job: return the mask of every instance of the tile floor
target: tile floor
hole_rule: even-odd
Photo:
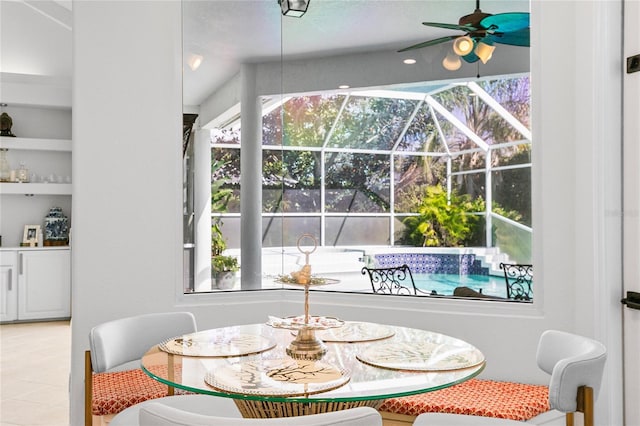
[[[71,337],[69,321],[57,321],[53,322],[43,322],[0,325],[0,426],[28,425],[69,426],[69,399],[68,395],[70,362]]]

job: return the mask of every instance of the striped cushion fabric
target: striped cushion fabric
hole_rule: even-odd
[[[416,416],[422,413],[432,412],[461,414],[501,418],[523,421],[528,420],[542,413],[550,410],[547,386],[485,380],[472,379],[458,385],[432,392],[399,398],[387,399],[378,410],[381,411],[412,416]]]

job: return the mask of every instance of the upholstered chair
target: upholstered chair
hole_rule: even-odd
[[[600,342],[581,336],[561,331],[547,330],[540,337],[537,352],[537,363],[540,369],[551,375],[549,386],[549,402],[552,410],[566,414],[566,426],[574,425],[574,412],[583,412],[584,426],[594,426],[594,403],[600,388],[606,357],[606,349]],[[422,413],[414,420],[414,426],[460,426],[473,425],[492,426],[523,425],[523,422],[505,419],[444,413]],[[548,419],[552,413],[544,413],[537,417],[530,420],[525,424],[535,424],[543,419]]]
[[[263,419],[230,418],[222,416],[208,416],[174,408],[155,401],[149,401],[139,411],[139,423],[131,424],[131,426],[185,426],[189,425],[208,426],[328,426],[382,426],[382,419],[380,415],[375,409],[368,407],[361,407],[325,413],[301,416]]]
[[[142,315],[113,320],[96,326],[89,333],[89,350],[85,352],[85,426],[93,425],[94,416],[98,417],[102,423],[106,423],[114,415],[142,401],[159,398],[185,400],[192,405],[202,401],[215,408],[217,413],[240,417],[239,411],[232,400],[225,398],[209,397],[203,400],[196,395],[187,395],[173,396],[174,390],[147,376],[141,369],[140,361],[142,357],[152,346],[170,338],[197,331],[195,317],[189,312],[167,312]]]

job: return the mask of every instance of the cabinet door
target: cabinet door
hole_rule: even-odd
[[[18,252],[20,265],[19,276],[18,319],[22,320],[52,318],[70,318],[70,250],[34,250]]]
[[[13,251],[0,252],[0,322],[17,320],[18,287],[17,278],[17,252]]]

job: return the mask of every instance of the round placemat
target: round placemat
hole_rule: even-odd
[[[472,346],[461,346],[424,342],[385,342],[370,346],[362,353],[357,355],[358,359],[364,363],[379,367],[397,370],[422,371],[441,371],[463,369],[478,365],[484,362],[484,355],[476,348]]]
[[[339,342],[350,343],[372,341],[385,339],[393,336],[395,332],[392,328],[384,325],[366,322],[352,322],[346,321],[342,327],[334,328],[320,331],[316,334],[318,338],[326,342]]]
[[[249,361],[231,364],[207,373],[205,377],[205,382],[216,389],[232,393],[271,396],[283,396],[288,397],[313,394],[335,389],[347,383],[351,377],[348,371],[320,361],[296,360],[289,358],[254,361]]]
[[[276,343],[271,339],[259,335],[238,333],[222,333],[200,332],[169,339],[159,344],[159,349],[168,353],[185,356],[218,357],[233,357],[254,354],[266,351],[275,347]]]

